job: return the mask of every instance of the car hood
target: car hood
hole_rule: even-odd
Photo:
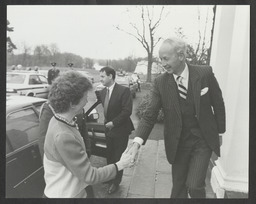
[[[7,83],[6,85],[6,89],[17,89],[30,88],[31,86],[31,85],[17,84],[11,83]],[[42,84],[42,86],[48,86],[48,84]],[[35,87],[37,87],[36,85]]]
[[[21,84],[7,83],[6,85],[6,89],[18,89],[25,88],[25,85]]]

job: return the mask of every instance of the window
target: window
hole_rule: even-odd
[[[30,75],[29,78],[29,84],[31,85],[38,84],[42,84],[42,83],[37,75]]]
[[[8,72],[6,79],[6,83],[17,84],[23,84],[25,80],[26,76],[27,75],[21,74],[9,74]]]
[[[6,120],[6,134],[9,139],[10,143],[11,147],[12,145],[13,150],[15,150],[24,146],[38,139],[39,131],[39,121],[38,117],[32,108],[27,108],[29,109],[23,109],[9,115]]]
[[[6,154],[10,153],[11,152],[11,148],[10,145],[6,139]]]
[[[38,112],[39,113],[40,113],[41,107],[44,102],[39,102],[41,103],[35,103],[34,105],[36,109]]]
[[[40,80],[42,83],[43,84],[48,84],[47,78],[43,76],[38,76]]]

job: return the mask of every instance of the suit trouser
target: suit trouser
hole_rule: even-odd
[[[120,160],[122,154],[125,150],[127,148],[129,135],[124,135],[122,132],[119,136],[115,137],[110,137],[106,135],[107,153],[107,164],[110,164],[115,163]],[[118,171],[117,175],[116,176],[111,182],[117,185],[119,185],[122,179],[123,171]]]
[[[172,188],[171,198],[188,198],[188,192],[191,198],[206,198],[205,185],[205,180],[208,167],[212,151],[204,139],[200,137],[190,134],[189,137],[184,140],[181,139],[177,151],[175,160],[172,166],[173,190]]]

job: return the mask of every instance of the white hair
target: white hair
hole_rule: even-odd
[[[164,43],[162,44],[167,43],[171,45],[175,47],[173,48],[177,51],[176,52],[180,54],[180,53],[184,54],[185,58],[187,54],[187,44],[183,39],[175,37],[171,37],[166,39],[162,42]]]

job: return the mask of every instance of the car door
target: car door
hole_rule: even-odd
[[[38,114],[32,106],[11,113],[7,115],[6,122],[6,197],[17,198],[26,198],[41,197],[45,186],[44,177],[44,172],[41,158],[38,145],[39,123]]]
[[[86,126],[88,130],[88,134],[91,141],[91,145],[92,155],[103,157],[106,157],[106,144],[105,129],[104,120],[103,109],[100,101],[97,101],[87,110],[85,114],[86,116]],[[95,108],[97,111],[97,120],[95,120],[95,116],[94,118],[95,113],[92,113]]]
[[[43,98],[47,98],[48,92],[48,83],[46,77],[45,77],[42,75],[30,75],[29,78],[29,85],[32,90],[34,94],[34,96]]]
[[[46,77],[42,75],[38,75],[39,78],[42,83],[42,84],[44,87],[44,92],[42,92],[43,98],[48,98],[49,88],[49,86],[48,81]]]

